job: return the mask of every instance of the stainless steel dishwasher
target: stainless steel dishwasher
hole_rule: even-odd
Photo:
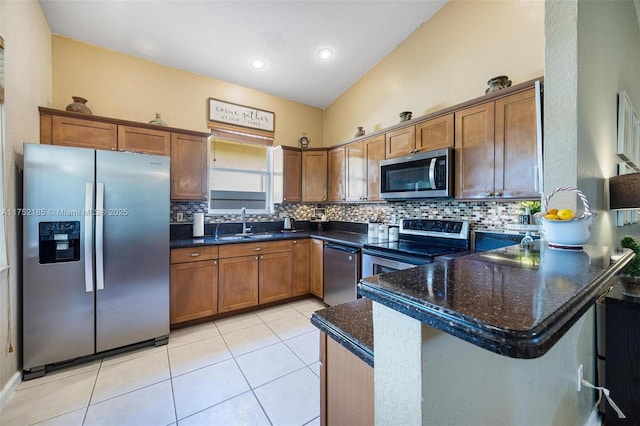
[[[324,303],[332,306],[356,300],[357,298],[357,285],[360,278],[360,249],[332,243],[325,243],[323,250],[324,299]]]

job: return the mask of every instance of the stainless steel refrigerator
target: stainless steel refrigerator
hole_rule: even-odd
[[[161,156],[36,144],[24,144],[23,223],[23,371],[25,379],[41,376],[57,363],[90,357],[94,354],[143,342],[165,344],[169,333],[169,255],[170,158]]]

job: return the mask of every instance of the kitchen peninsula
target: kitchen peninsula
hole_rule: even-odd
[[[360,284],[360,294],[372,300],[375,370],[375,423],[383,424],[584,424],[595,403],[592,391],[577,392],[577,368],[583,364],[586,379],[593,382],[594,361],[582,347],[593,342],[587,337],[593,333],[593,303],[612,283],[612,279],[634,256],[629,250],[613,254],[608,247],[585,246],[583,250],[558,250],[548,248],[544,242],[527,247],[513,246],[451,259],[440,259],[425,266],[363,278]],[[312,322],[334,339],[337,334],[330,329],[332,318],[321,311],[312,316]]]

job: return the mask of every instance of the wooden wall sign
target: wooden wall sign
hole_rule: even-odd
[[[275,114],[272,112],[231,103],[212,98],[208,98],[208,118],[209,122],[214,122],[254,129],[270,132],[274,132],[275,128]]]

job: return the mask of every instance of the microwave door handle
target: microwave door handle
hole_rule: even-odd
[[[435,174],[436,158],[432,158],[430,162],[429,171],[429,182],[430,180],[431,189],[436,189],[435,176]]]

